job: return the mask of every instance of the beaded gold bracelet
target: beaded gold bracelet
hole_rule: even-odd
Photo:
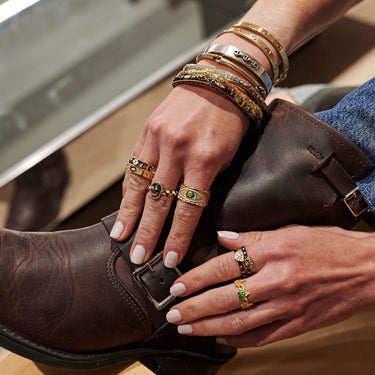
[[[258,81],[255,76],[253,76],[246,70],[242,68],[225,57],[221,55],[213,53],[202,53],[197,56],[196,61],[197,63],[204,59],[209,59],[221,64],[230,68],[244,77],[249,81],[262,96],[265,99],[268,93],[268,92],[263,82]]]
[[[279,55],[282,61],[281,66],[281,72],[279,77],[275,85],[279,83],[284,80],[287,76],[289,68],[289,62],[288,57],[285,50],[281,44],[270,32],[263,28],[255,24],[246,22],[239,22],[231,26],[233,27],[237,27],[246,29],[264,37],[275,49]]]
[[[188,64],[184,66],[183,71],[186,73],[198,73],[210,71],[215,77],[222,77],[228,80],[232,85],[236,85],[246,93],[261,109],[263,113],[270,114],[268,107],[265,102],[263,98],[257,90],[249,83],[243,79],[229,72],[202,65],[196,64]]]
[[[235,34],[242,37],[246,39],[256,46],[261,49],[264,54],[270,63],[272,67],[273,73],[273,83],[275,84],[279,77],[279,68],[276,60],[270,48],[256,35],[243,28],[235,27],[231,27],[221,32],[218,36],[226,33],[230,33]]]
[[[193,84],[209,86],[217,90],[225,95],[229,98],[236,104],[251,118],[258,124],[263,117],[263,113],[254,101],[253,101],[237,87],[227,82],[224,78],[220,77],[213,77],[210,72],[203,72],[199,74],[187,74],[186,75],[184,71],[180,71],[172,81],[173,87],[182,84]]]

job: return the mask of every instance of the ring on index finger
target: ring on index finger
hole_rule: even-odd
[[[243,245],[240,249],[235,249],[234,252],[235,253],[234,258],[238,263],[241,271],[242,278],[244,279],[250,275],[253,267],[254,266],[254,262],[252,258],[248,256],[246,249]]]

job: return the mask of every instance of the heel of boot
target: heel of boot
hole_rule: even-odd
[[[175,355],[158,356],[148,357],[140,360],[141,363],[152,371],[157,375],[184,375],[188,374],[211,375],[215,375],[219,369],[226,361],[214,361],[193,356],[175,353]]]

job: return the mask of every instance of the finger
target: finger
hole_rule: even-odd
[[[152,198],[151,194],[147,193],[143,212],[130,253],[131,261],[136,264],[141,264],[148,260],[154,250],[157,243],[165,221],[170,209],[172,203],[175,197],[171,196],[162,195],[157,199]],[[170,191],[175,190],[181,177],[182,169],[176,161],[176,159],[173,160],[168,156],[160,158],[159,165],[154,177],[153,182],[157,182],[161,184],[162,188]]]
[[[125,194],[122,200],[117,218],[110,235],[114,239],[118,241],[125,240],[133,231],[143,208],[147,191],[147,187],[150,182],[150,180],[141,176],[129,172]],[[155,144],[150,142],[149,141],[143,149],[139,157],[139,159],[153,166],[156,166],[158,161],[158,155]]]
[[[144,127],[140,136],[131,154],[132,157],[138,158],[142,151],[144,145],[146,133],[147,133],[146,128],[147,127]],[[129,182],[129,178],[131,174],[132,173],[125,173],[125,174],[122,186],[122,197],[124,197],[125,196],[126,188]]]
[[[298,323],[299,319],[294,319],[290,320],[282,320],[267,324],[248,331],[239,335],[218,336],[217,341],[218,343],[232,346],[240,348],[249,347],[257,347],[272,343],[281,340],[297,336],[308,330],[309,329],[301,329],[301,324]]]
[[[165,266],[171,268],[176,266],[181,262],[189,247],[193,235],[204,208],[198,205],[180,200],[177,203],[170,232],[164,247],[164,252],[163,254]],[[194,198],[205,197],[207,196],[206,190],[207,192],[216,174],[216,170],[207,171],[203,172],[199,167],[188,167],[189,173],[185,175],[183,185],[202,191],[202,195],[198,192],[193,192],[192,202],[195,202]],[[197,162],[196,164],[201,164]]]
[[[227,285],[209,290],[203,293],[186,300],[173,307],[173,309],[168,312],[166,317],[168,322],[178,324],[190,322],[206,317],[222,314],[241,308],[241,301],[238,294],[239,288],[233,283]],[[253,277],[245,280],[241,289],[247,294],[246,297],[247,302],[254,304],[255,303],[266,300],[269,296],[270,286],[266,284],[258,282],[259,278],[255,274]]]
[[[228,313],[207,318],[195,321],[189,324],[182,324],[178,326],[178,333],[183,334],[198,336],[236,335],[242,334],[248,331],[283,318],[280,312],[273,308],[269,308],[267,303],[255,305],[245,310],[233,311]]]
[[[186,296],[192,294],[210,286],[238,278],[241,276],[241,270],[238,263],[235,259],[234,252],[230,252],[211,259],[199,266],[194,268],[176,280],[175,284],[171,288],[170,293],[174,296]],[[252,272],[256,272],[262,268],[266,261],[265,252],[254,250],[251,255],[254,263],[252,270]]]

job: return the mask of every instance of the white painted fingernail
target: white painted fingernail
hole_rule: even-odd
[[[166,315],[166,320],[170,323],[177,323],[182,321],[182,318],[180,312],[176,309],[172,309],[174,310],[170,310]]]
[[[144,246],[140,245],[136,245],[133,250],[133,252],[131,256],[131,262],[135,264],[143,264],[146,252]]]
[[[216,339],[217,344],[219,344],[226,345],[228,342],[224,337],[218,336]]]
[[[119,238],[124,228],[124,226],[122,222],[121,221],[117,221],[114,225],[110,233],[110,237],[115,239]]]
[[[172,286],[170,289],[170,294],[173,296],[177,297],[182,295],[186,292],[186,288],[184,284],[182,283],[177,283],[173,285]]]
[[[218,231],[217,233],[219,237],[228,239],[232,239],[234,240],[239,238],[239,233],[234,232],[230,231]]]
[[[177,328],[179,334],[186,335],[193,334],[193,330],[192,325],[188,324],[184,324],[186,325],[179,325]]]
[[[166,256],[164,263],[165,267],[170,268],[172,268],[176,266],[177,265],[179,256],[177,252],[171,251],[169,251]]]

